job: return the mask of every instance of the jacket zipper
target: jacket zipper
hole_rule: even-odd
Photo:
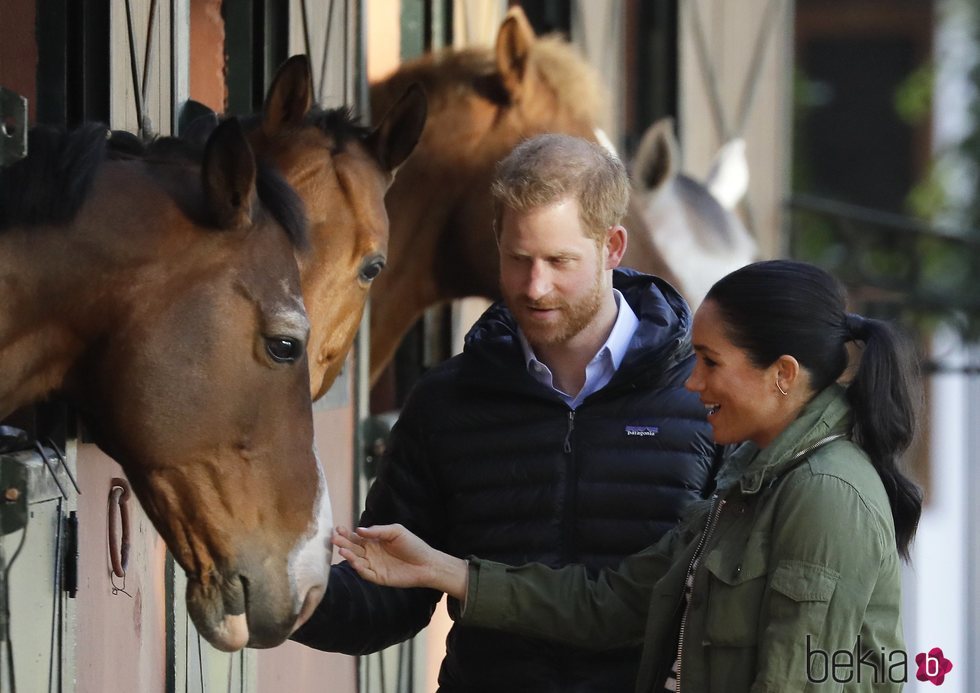
[[[574,427],[575,410],[568,410],[567,430],[563,446],[564,453],[571,456],[568,461],[568,479],[565,494],[565,507],[562,530],[563,536],[562,554],[564,563],[570,563],[573,559],[575,505],[577,501],[577,483],[576,460],[573,453],[572,438]]]
[[[575,411],[571,409],[568,413],[568,426],[563,448],[565,453],[568,454],[572,452],[571,438],[574,428],[574,423]]]
[[[685,592],[687,579],[692,576],[695,570],[695,566],[699,559],[703,550],[715,528],[719,517],[726,501],[715,494],[712,500],[714,505],[707,524],[685,574]],[[677,651],[677,679],[675,693],[680,693],[681,687],[682,653],[686,622],[693,594],[693,579],[691,594],[685,601],[685,606],[682,616],[679,633]]]

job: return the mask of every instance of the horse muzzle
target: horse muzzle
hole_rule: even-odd
[[[234,652],[244,647],[267,648],[279,645],[311,615],[325,593],[325,583],[312,586],[302,594],[296,595],[292,589],[282,590],[271,589],[254,590],[250,580],[241,574],[228,578],[217,578],[206,584],[203,580],[191,579],[188,584],[187,595],[188,611],[197,630],[212,645],[221,651]]]

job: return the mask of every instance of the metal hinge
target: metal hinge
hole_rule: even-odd
[[[78,545],[79,523],[76,511],[70,511],[67,517],[63,517],[64,529],[63,580],[63,588],[69,598],[76,598],[78,589],[78,578],[79,550]]]
[[[27,99],[13,91],[0,86],[0,166],[9,165],[27,156],[28,104]]]

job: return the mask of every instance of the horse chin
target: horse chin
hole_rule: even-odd
[[[249,644],[249,633],[247,621],[245,614],[227,616],[220,622],[207,639],[210,644],[219,650],[227,652],[236,652]]]
[[[241,649],[249,644],[250,630],[246,614],[245,589],[239,577],[230,580],[216,579],[212,573],[211,579],[206,581],[188,576],[186,600],[189,614],[197,630],[211,645],[222,651],[233,652]]]

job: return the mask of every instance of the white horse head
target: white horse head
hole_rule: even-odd
[[[656,273],[651,258],[661,257],[679,282],[678,289],[695,309],[713,284],[726,274],[756,259],[758,246],[732,209],[746,193],[749,178],[744,140],[732,140],[719,150],[706,181],[701,183],[679,172],[679,153],[672,120],[667,117],[654,123],[645,132],[632,166],[634,200],[640,206],[645,228],[629,228],[629,244],[622,264],[639,270]]]

